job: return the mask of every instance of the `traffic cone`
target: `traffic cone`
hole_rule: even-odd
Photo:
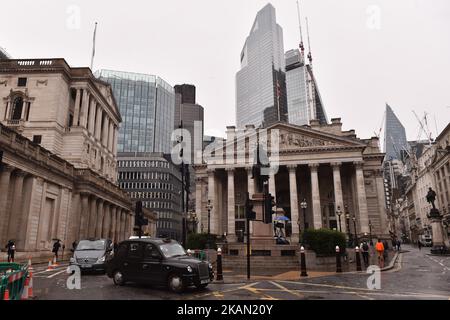
[[[29,278],[28,293],[28,298],[32,298],[33,296],[33,274],[32,270],[29,274]]]
[[[25,280],[25,285],[22,292],[21,300],[28,300],[29,296],[28,291],[29,293],[28,287],[29,289],[29,279],[27,276]]]
[[[57,261],[55,256],[53,259],[53,267],[57,267],[58,266]]]
[[[4,294],[3,300],[10,300],[9,291],[6,287]]]
[[[55,269],[54,268],[52,264],[52,262],[50,259],[49,262],[48,267],[46,271],[50,271]]]
[[[34,270],[32,266],[31,257],[29,257],[28,264],[28,268],[30,271]]]

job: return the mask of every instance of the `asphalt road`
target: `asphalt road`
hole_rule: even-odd
[[[67,277],[66,266],[62,266],[52,271],[46,272],[44,266],[36,268],[34,279],[34,293],[37,300],[338,300],[342,299],[365,300],[450,300],[450,257],[429,256],[429,248],[419,250],[405,245],[393,269],[381,273],[380,283],[381,287],[378,291],[367,289],[367,281],[370,274],[362,273],[350,273],[293,281],[268,280],[245,283],[225,284],[214,283],[204,290],[188,289],[184,294],[174,294],[163,288],[159,288],[146,285],[128,284],[123,287],[115,286],[107,276],[99,274],[83,274],[81,280],[81,290],[69,290],[66,285]]]

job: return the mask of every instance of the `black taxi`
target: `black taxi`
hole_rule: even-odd
[[[107,264],[107,273],[108,277],[112,278],[116,285],[123,285],[127,282],[139,282],[157,285],[165,285],[175,292],[182,292],[187,286],[194,286],[198,288],[205,288],[214,278],[214,274],[212,266],[209,262],[200,260],[187,255],[186,251],[178,242],[169,239],[143,238],[126,240],[120,243],[112,259]]]

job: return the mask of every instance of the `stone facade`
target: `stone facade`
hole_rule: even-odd
[[[42,60],[9,60],[0,62],[0,147],[3,152],[3,164],[0,176],[0,239],[3,244],[9,239],[14,239],[19,253],[26,252],[36,256],[48,254],[54,239],[59,238],[69,248],[72,242],[88,237],[109,238],[119,242],[132,234],[134,222],[130,198],[117,185],[116,145],[118,127],[121,119],[109,85],[96,79],[88,68],[70,68],[63,59]]]
[[[373,138],[366,140],[358,139],[353,131],[342,131],[342,124],[339,119],[333,119],[330,125],[321,125],[314,119],[309,127],[278,123],[267,128],[268,150],[269,161],[272,167],[269,182],[269,192],[275,196],[277,208],[282,208],[291,221],[290,243],[297,243],[301,232],[306,224],[314,229],[327,228],[340,230],[336,212],[338,206],[352,217],[356,216],[356,231],[360,236],[372,232],[373,236],[388,237],[388,226],[386,213],[382,164],[385,155],[379,151],[379,139]],[[252,177],[253,154],[255,149],[256,132],[253,126],[248,126],[244,132],[237,131],[234,127],[229,127],[227,133],[228,137],[224,146],[210,145],[203,165],[196,165],[196,212],[203,227],[208,225],[207,203],[209,199],[213,205],[210,218],[211,233],[219,235],[227,233],[228,242],[235,242],[238,229],[244,228],[245,215],[244,204],[246,191],[252,196],[255,192],[255,183]],[[341,219],[342,232],[355,232],[352,221],[347,222],[344,214]],[[300,207],[300,203],[305,198],[308,205],[304,213]],[[250,232],[253,236],[254,229],[251,225]],[[279,170],[273,170],[276,162]],[[280,146],[275,152],[275,145]]]

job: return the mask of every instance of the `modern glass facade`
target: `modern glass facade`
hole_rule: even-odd
[[[175,93],[173,87],[157,76],[126,72],[104,70],[100,70],[95,74],[98,78],[111,84],[123,121],[119,131],[118,144],[117,148],[118,152],[155,152],[170,153],[172,145],[171,140],[171,135],[173,131],[175,104]]]
[[[385,138],[385,146],[386,160],[389,161],[397,159],[398,160],[402,160],[401,154],[406,150],[409,150],[408,142],[407,141],[405,128],[395,114],[390,106],[386,104],[386,115]]]
[[[286,87],[287,95],[288,117],[289,123],[297,125],[309,125],[311,119],[318,119],[321,124],[326,124],[328,121],[316,83],[310,66],[305,64],[305,60],[298,49],[288,51],[285,55],[286,61]]]
[[[118,153],[119,186],[127,192],[134,201],[141,200],[144,207],[149,209],[157,214],[157,237],[170,238],[177,240],[181,239],[182,230],[181,199],[181,175],[179,167],[172,163],[170,155],[165,155],[161,153]]]
[[[274,7],[270,3],[259,11],[252,27],[250,34],[247,38],[243,49],[241,53],[241,69],[236,76],[236,122],[239,129],[251,124],[257,127],[264,125],[268,125],[275,120],[287,120],[286,88],[284,82],[285,61],[284,56],[283,31],[276,21],[276,12]]]

